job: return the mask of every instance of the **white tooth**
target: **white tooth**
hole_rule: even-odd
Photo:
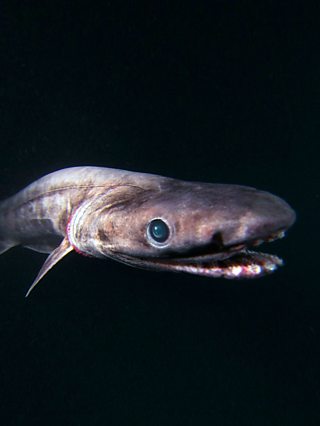
[[[242,266],[233,266],[229,269],[231,269],[231,275],[234,276],[239,276],[242,272]]]
[[[248,267],[247,267],[251,274],[252,273],[256,275],[261,273],[262,269],[260,265],[254,264],[250,264],[252,265],[248,265]]]
[[[264,269],[268,270],[269,271],[273,271],[277,269],[277,265],[276,265],[272,263],[267,263],[269,264],[264,265]]]

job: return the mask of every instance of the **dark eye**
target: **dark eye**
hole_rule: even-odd
[[[149,223],[148,228],[148,233],[151,239],[152,238],[155,242],[160,243],[164,243],[169,237],[170,232],[168,226],[163,220],[159,219],[154,219]]]

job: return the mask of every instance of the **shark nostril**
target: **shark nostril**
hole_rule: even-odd
[[[210,242],[210,246],[212,246],[214,248],[219,249],[223,248],[223,239],[221,231],[214,233]]]

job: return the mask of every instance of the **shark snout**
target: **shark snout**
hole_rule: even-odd
[[[269,193],[257,191],[251,199],[244,199],[240,209],[239,206],[232,212],[234,206],[230,206],[229,216],[229,220],[225,222],[221,230],[212,232],[212,241],[225,247],[252,241],[269,239],[277,235],[291,227],[296,219],[296,214],[289,204],[280,198]]]

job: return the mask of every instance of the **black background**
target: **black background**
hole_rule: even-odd
[[[64,167],[88,164],[155,173],[184,179],[245,184],[274,192],[287,200],[296,210],[299,218],[287,238],[268,247],[285,258],[287,265],[275,274],[260,280],[231,282],[184,275],[141,271],[110,261],[100,261],[71,254],[53,269],[27,300],[23,297],[45,257],[25,249],[14,249],[1,256],[0,357],[0,418],[3,425],[51,424],[90,425],[318,425],[320,421],[320,297],[317,255],[319,186],[318,162],[320,73],[319,42],[320,7],[318,2],[216,1],[201,2],[90,2],[56,1],[0,2],[0,195],[3,199],[42,175]]]

